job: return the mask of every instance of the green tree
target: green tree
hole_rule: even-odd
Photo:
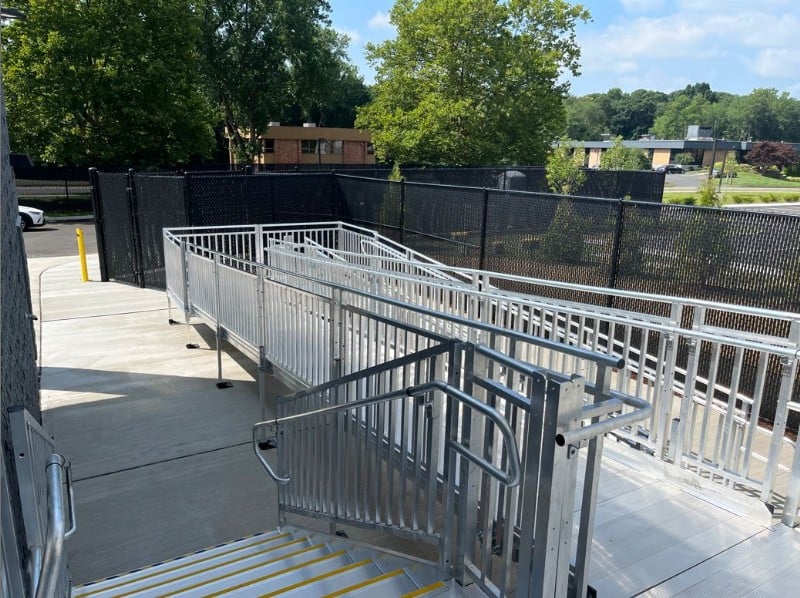
[[[600,162],[600,168],[610,170],[641,170],[650,168],[650,162],[640,149],[629,147],[625,147],[621,136],[617,136],[613,141],[612,146],[602,154]]]
[[[598,94],[593,94],[581,97],[568,96],[565,101],[566,121],[565,129],[567,138],[587,141],[600,139],[602,134],[608,131],[607,117],[602,105],[598,99]]]
[[[184,162],[196,155],[207,155],[213,144],[210,109],[198,83],[196,44],[200,25],[187,0],[98,0],[78,2],[63,0],[30,0],[25,3],[26,19],[14,21],[3,29],[2,53],[11,139],[15,150],[30,153],[38,160],[51,163],[80,165],[122,163],[149,165]]]
[[[676,250],[679,259],[675,262],[680,267],[682,275],[688,284],[707,286],[728,267],[735,254],[733,243],[730,233],[730,226],[723,219],[719,211],[714,211],[685,208],[688,212],[688,221],[683,224],[682,231],[678,237]]]
[[[379,159],[454,165],[511,162],[542,163],[552,140],[563,130],[564,116],[562,101],[568,85],[560,81],[564,72],[577,73],[579,52],[573,33],[576,23],[589,17],[583,7],[560,0],[514,0],[503,4],[493,0],[397,0],[389,16],[398,33],[395,39],[367,47],[367,58],[377,71],[373,102],[358,110],[356,125],[371,130]]]
[[[544,260],[576,264],[581,264],[584,260],[586,251],[585,234],[585,222],[575,213],[571,200],[563,199],[557,206],[554,216],[548,229],[542,237],[539,253]]]
[[[677,164],[686,165],[694,164],[696,161],[695,155],[690,152],[681,152],[676,154],[673,161]]]
[[[652,127],[657,113],[667,100],[667,95],[661,92],[639,89],[629,94],[623,92],[616,87],[607,92],[601,102],[605,107],[608,123],[608,133],[621,136],[625,139],[634,139],[649,132]]]
[[[681,95],[666,105],[660,115],[655,119],[652,130],[657,137],[663,139],[685,139],[688,125],[696,125],[713,124],[709,120],[711,105],[704,95],[697,95],[692,97],[685,95]]]
[[[325,0],[294,0],[290,2],[274,2],[267,0],[205,0],[199,4],[202,15],[201,62],[207,88],[240,158],[248,159],[260,152],[257,134],[264,132],[270,121],[283,119],[291,114],[293,105],[299,110],[301,120],[317,114],[323,119],[326,108],[337,104],[328,102],[334,91],[342,89],[342,78],[352,85],[354,74],[345,59],[345,39],[329,27],[328,4]]]
[[[562,194],[574,194],[586,180],[586,176],[584,168],[584,149],[582,145],[571,148],[568,137],[562,137],[559,143],[551,152],[547,159],[546,168],[546,176],[549,188],[555,193]]]
[[[313,46],[313,60],[305,60],[305,68],[297,70],[296,75],[299,79],[296,86],[295,105],[297,116],[296,120],[303,122],[316,122],[322,125],[332,127],[354,127],[356,108],[367,103],[371,96],[356,68],[350,63],[347,54],[348,37],[328,27],[318,27],[315,32],[316,40]]]
[[[717,190],[718,187],[716,182],[710,179],[703,182],[698,189],[698,194],[697,205],[707,207],[721,207],[721,199]]]

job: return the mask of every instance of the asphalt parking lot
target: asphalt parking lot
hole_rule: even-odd
[[[26,254],[28,258],[70,256],[78,256],[76,229],[81,228],[84,234],[85,249],[88,254],[97,253],[97,244],[94,223],[90,221],[84,222],[57,222],[47,223],[44,227],[32,228],[23,233]]]

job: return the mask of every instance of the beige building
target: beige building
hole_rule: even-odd
[[[318,127],[312,124],[306,124],[302,126],[284,126],[279,123],[270,123],[266,133],[258,136],[262,152],[254,158],[255,165],[286,164],[375,164],[374,150],[369,132],[355,129]],[[230,155],[231,164],[237,164],[234,154],[231,150]]]
[[[752,148],[755,142],[717,139],[712,138],[712,127],[703,125],[690,125],[687,129],[686,139],[680,140],[662,140],[645,137],[641,139],[622,142],[624,146],[639,149],[650,161],[653,169],[673,163],[678,154],[690,154],[693,159],[691,163],[703,167],[708,167],[721,160],[727,152],[736,152],[739,158]],[[573,146],[583,146],[586,153],[585,165],[590,168],[599,168],[602,154],[613,146],[613,142],[607,134],[601,141],[574,141],[569,144]],[[796,151],[800,151],[800,143],[790,143]]]

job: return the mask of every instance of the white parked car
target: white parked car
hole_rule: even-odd
[[[43,211],[39,209],[24,206],[20,205],[19,208],[20,226],[23,231],[31,227],[36,227],[45,225],[46,221],[45,216]]]

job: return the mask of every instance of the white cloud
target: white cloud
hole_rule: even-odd
[[[359,31],[354,30],[339,28],[335,28],[336,32],[342,35],[346,35],[349,39],[351,45],[355,44],[359,44],[363,40],[362,36]]]
[[[634,61],[622,61],[615,62],[610,65],[610,69],[614,72],[620,74],[628,74],[640,71],[640,64]]]
[[[664,0],[620,0],[623,7],[626,11],[635,13],[654,12],[660,10],[664,5]]]
[[[716,89],[745,93],[754,87],[774,87],[787,89],[786,80],[800,78],[800,53],[793,50],[800,27],[800,15],[796,8],[796,0],[729,0],[722,5],[716,0],[681,0],[659,15],[654,15],[650,8],[664,3],[644,0],[619,0],[630,13],[649,11],[648,16],[619,13],[612,23],[599,30],[588,26],[578,32],[578,42],[581,47],[581,68],[586,80],[598,80],[592,90],[600,90],[618,86],[627,89],[645,88],[669,91],[679,88],[678,82],[708,81]],[[602,85],[603,76],[608,83]]]
[[[800,76],[800,56],[795,49],[790,50],[785,48],[767,48],[760,51],[753,61],[748,61],[751,71],[762,77],[780,79],[792,79],[797,80]]]
[[[368,26],[372,29],[378,29],[391,28],[390,18],[388,13],[378,11],[372,16],[368,22]]]

